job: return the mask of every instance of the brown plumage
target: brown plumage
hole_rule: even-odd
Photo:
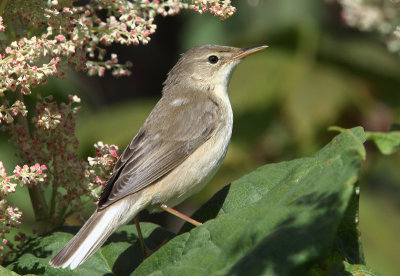
[[[138,133],[124,151],[115,166],[114,171],[102,192],[97,209],[76,235],[71,240],[49,263],[55,267],[70,267],[74,269],[94,253],[119,226],[127,222],[145,208],[156,212],[162,204],[173,206],[202,189],[219,167],[225,155],[231,136],[233,117],[227,91],[228,84],[232,71],[241,59],[266,47],[262,46],[246,49],[213,45],[206,45],[191,49],[183,55],[169,73],[163,89],[163,96],[154,108]]]

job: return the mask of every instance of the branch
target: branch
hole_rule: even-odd
[[[35,218],[38,221],[43,220],[47,218],[47,213],[48,209],[46,201],[40,183],[38,183],[34,185],[29,185],[28,187],[33,209],[34,210]],[[23,114],[19,114],[17,118],[18,123],[23,127],[27,136],[30,137],[29,127],[28,124],[27,117],[22,115]],[[22,102],[23,102],[23,96],[19,88],[15,92],[16,98]]]

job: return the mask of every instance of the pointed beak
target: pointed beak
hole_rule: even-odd
[[[244,48],[243,47],[242,52],[241,51],[238,55],[234,56],[230,59],[229,58],[229,62],[244,58],[255,53],[264,49],[268,47],[267,45],[262,45],[260,46],[256,46],[248,48]]]

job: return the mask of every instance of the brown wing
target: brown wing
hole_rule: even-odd
[[[196,98],[189,94],[187,97],[182,97],[181,103],[169,95],[164,96],[158,103],[151,113],[143,126],[127,148],[123,152],[115,167],[114,172],[107,183],[100,197],[98,208],[103,209],[118,200],[124,197],[139,191],[163,177],[180,164],[194,151],[201,145],[211,137],[213,133],[219,125],[220,119],[218,105],[213,101],[204,95]]]

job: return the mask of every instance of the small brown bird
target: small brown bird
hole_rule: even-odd
[[[96,210],[80,230],[58,254],[49,261],[53,267],[69,267],[73,269],[80,265],[96,251],[119,226],[128,222],[142,210],[147,208],[150,212],[166,210],[172,213],[178,212],[171,208],[202,189],[219,168],[226,154],[232,131],[233,115],[227,89],[231,74],[236,65],[245,57],[268,47],[260,46],[244,49],[215,45],[206,45],[192,48],[183,55],[169,73],[164,85],[161,98],[152,111],[142,127],[124,151],[115,166],[113,173],[103,190]]]

